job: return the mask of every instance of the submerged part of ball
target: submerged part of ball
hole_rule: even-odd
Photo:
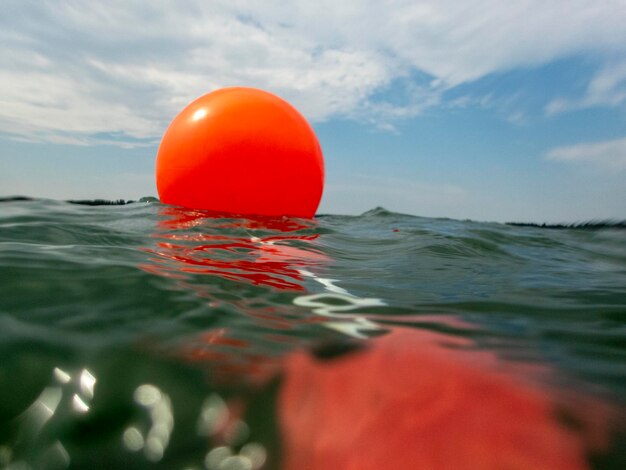
[[[321,200],[324,178],[324,166],[322,152],[314,131],[301,114],[291,105],[277,96],[258,89],[237,87],[221,89],[200,97],[187,106],[172,122],[166,131],[159,148],[156,163],[157,190],[162,203],[235,214],[253,215],[313,217]]]

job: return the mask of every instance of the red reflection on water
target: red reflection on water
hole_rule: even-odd
[[[253,230],[259,229],[268,230],[275,230],[283,232],[290,232],[310,228],[313,221],[306,219],[301,219],[286,217],[274,217],[247,215],[234,219],[234,214],[226,214],[207,211],[202,211],[172,206],[159,208],[159,215],[167,217],[159,221],[159,227],[166,229],[186,229],[200,225],[209,219],[219,222],[219,226],[223,228],[243,228]],[[227,220],[236,220],[233,222],[227,222]]]
[[[143,249],[152,255],[149,262],[139,267],[150,273],[175,279],[179,288],[193,291],[198,297],[206,298],[209,306],[216,309],[232,310],[254,320],[256,324],[266,329],[276,331],[293,329],[297,325],[323,321],[318,317],[310,317],[294,311],[289,304],[269,304],[260,297],[241,295],[236,290],[228,291],[222,286],[209,282],[203,276],[215,277],[243,284],[263,286],[282,291],[302,292],[306,270],[326,264],[329,258],[313,245],[319,236],[311,231],[317,226],[315,221],[284,217],[258,217],[232,218],[235,216],[175,207],[163,207],[158,214],[162,217],[153,236],[156,240],[154,247]],[[178,350],[177,355],[188,361],[208,363],[212,382],[218,384],[232,384],[241,382],[251,385],[262,383],[279,369],[280,359],[263,357],[254,353],[248,342],[234,337],[238,332],[222,328],[208,331],[189,340]],[[225,294],[229,300],[221,300]]]
[[[184,274],[195,274],[217,276],[224,279],[283,290],[303,291],[303,276],[300,270],[324,263],[328,259],[324,254],[310,245],[320,235],[292,233],[314,227],[315,222],[290,218],[266,217],[250,217],[238,219],[227,218],[223,215],[174,207],[162,208],[160,215],[167,217],[159,222],[159,233],[153,235],[159,240],[153,248],[145,250],[155,255],[150,264],[141,264],[141,268],[152,273],[170,277],[184,278]],[[305,249],[288,245],[295,242],[309,244]],[[207,232],[197,232],[198,227],[206,228]]]
[[[556,397],[523,382],[520,376],[498,372],[498,361],[493,354],[463,349],[469,342],[430,332],[396,327],[390,334],[370,340],[367,350],[321,361],[304,352],[289,356],[284,362],[284,381],[279,399],[280,422],[284,449],[284,470],[379,469],[581,469],[588,468],[585,458],[589,446],[607,447],[607,437],[602,425],[608,415],[604,406],[586,399],[582,416],[597,421],[579,422],[575,428],[568,427],[556,419],[558,409]]]

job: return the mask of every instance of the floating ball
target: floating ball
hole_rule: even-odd
[[[300,113],[291,105],[275,95],[253,88],[234,87],[221,89],[200,97],[187,106],[172,122],[166,131],[159,148],[156,163],[157,191],[162,202],[185,207],[238,214],[280,216],[314,217],[323,192],[324,166],[321,148],[312,128]]]

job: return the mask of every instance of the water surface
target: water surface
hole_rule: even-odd
[[[360,216],[320,216],[313,220],[282,218],[235,218],[148,202],[121,205],[90,205],[47,200],[3,200],[0,209],[0,468],[110,468],[251,469],[394,468],[621,468],[625,465],[623,436],[626,371],[626,231],[618,224],[555,229],[415,217],[375,209]]]

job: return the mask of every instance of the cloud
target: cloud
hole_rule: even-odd
[[[86,145],[104,141],[119,145],[143,145],[157,141],[171,118],[190,100],[220,86],[245,85],[269,89],[294,103],[310,120],[321,121],[336,117],[354,118],[391,128],[394,120],[410,117],[440,103],[445,91],[493,73],[539,65],[574,54],[594,54],[608,57],[622,50],[626,39],[626,12],[620,1],[577,0],[545,2],[534,0],[503,2],[496,0],[467,0],[461,4],[452,0],[338,1],[272,0],[258,2],[234,0],[209,2],[156,0],[140,2],[114,1],[103,3],[77,0],[70,2],[6,0],[0,22],[0,128],[3,132],[24,139],[73,142]],[[600,80],[589,88],[598,101],[607,100],[613,86]],[[399,86],[402,90],[403,102],[388,99]]]
[[[589,83],[585,95],[579,99],[570,99],[558,98],[553,100],[547,105],[545,110],[547,115],[553,115],[564,112],[574,110],[602,106],[615,107],[626,103],[626,60],[612,63],[604,67],[595,74]]]
[[[626,138],[617,139],[594,143],[587,143],[569,146],[558,147],[549,151],[546,155],[547,159],[575,163],[585,163],[592,164],[606,170],[619,172],[626,171]]]

